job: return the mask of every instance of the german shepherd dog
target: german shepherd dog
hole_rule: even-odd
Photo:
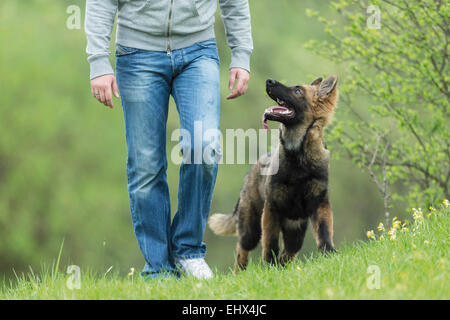
[[[323,252],[334,251],[333,236],[333,217],[329,200],[328,183],[329,153],[323,139],[323,129],[330,123],[338,99],[337,76],[333,75],[325,79],[318,78],[309,85],[300,85],[288,87],[272,79],[266,80],[266,91],[271,98],[277,102],[277,106],[266,109],[263,116],[263,123],[266,128],[266,120],[279,122],[280,143],[276,149],[261,157],[246,176],[233,214],[213,214],[208,222],[213,232],[220,235],[237,234],[238,238],[235,271],[247,268],[249,252],[255,248],[261,238],[263,259],[270,263],[283,265],[294,259],[302,246],[309,218],[318,248]],[[261,167],[268,163],[270,167],[276,160],[278,165],[275,173],[268,175],[261,175]],[[284,244],[283,251],[279,257],[279,235],[281,231]]]

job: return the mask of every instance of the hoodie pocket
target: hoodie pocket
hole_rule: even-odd
[[[189,0],[193,2],[193,4],[195,12],[198,16],[201,22],[201,23],[205,23],[209,22],[214,15],[217,9],[217,4],[216,0]]]
[[[119,9],[119,20],[121,24],[125,24],[127,27],[144,32],[148,32],[155,35],[163,35],[166,33],[167,25],[168,2],[160,0],[132,0],[130,1],[125,1]]]
[[[115,53],[116,57],[122,57],[120,56],[130,55],[135,53],[140,49],[128,47],[120,45],[121,44],[116,44],[116,48]]]

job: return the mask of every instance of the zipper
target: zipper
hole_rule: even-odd
[[[167,55],[170,56],[171,54],[170,40],[171,24],[173,10],[174,0],[171,0],[169,12],[167,30]]]

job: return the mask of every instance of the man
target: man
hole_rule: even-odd
[[[214,33],[214,17],[217,7],[217,0],[87,0],[85,28],[88,42],[87,49],[92,93],[95,98],[106,106],[113,108],[112,95],[119,97],[120,90],[125,123],[127,148],[127,172],[130,206],[134,231],[146,263],[141,274],[146,278],[171,275],[178,275],[178,269],[199,279],[212,278],[212,273],[204,259],[206,247],[202,240],[211,202],[218,167],[217,162],[221,154],[218,135],[210,132],[218,132],[220,115],[219,62]],[[219,0],[222,19],[225,25],[227,41],[232,52],[229,87],[232,92],[227,98],[232,99],[246,93],[249,76],[249,59],[253,48],[248,0]],[[182,135],[180,143],[183,156],[180,172],[178,195],[178,209],[171,224],[169,193],[166,172],[167,167],[166,146],[166,126],[170,94],[174,98],[180,118],[181,129],[189,135]],[[116,13],[118,11],[116,54],[117,83],[109,59],[109,46]]]

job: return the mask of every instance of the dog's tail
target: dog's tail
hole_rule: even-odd
[[[237,235],[237,228],[238,214],[237,214],[239,203],[239,198],[238,200],[235,209],[232,213],[228,214],[218,213],[213,214],[208,220],[208,224],[210,228],[215,234],[220,235]]]

